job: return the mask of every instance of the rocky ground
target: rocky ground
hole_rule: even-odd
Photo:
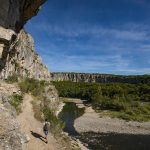
[[[21,150],[23,145],[25,144],[26,140],[25,136],[21,133],[19,124],[18,123],[16,119],[16,112],[14,108],[9,104],[9,99],[12,94],[20,94],[20,91],[17,85],[8,84],[1,81],[0,82],[0,150]]]

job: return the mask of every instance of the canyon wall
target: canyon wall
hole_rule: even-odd
[[[20,126],[16,118],[16,111],[12,105],[11,107],[11,97],[15,94],[22,96],[22,93],[17,84],[9,84],[2,81],[9,76],[16,75],[19,77],[28,77],[37,79],[42,80],[50,80],[50,74],[46,66],[43,64],[41,59],[35,51],[34,46],[34,41],[32,37],[27,33],[23,29],[24,24],[31,18],[36,15],[40,7],[46,0],[0,0],[0,150],[21,150],[25,148],[25,143],[28,142],[26,137],[20,130]],[[47,99],[46,104],[50,107],[55,104],[60,102],[59,101],[56,89],[52,85],[46,89],[49,90],[49,95],[45,92]]]
[[[8,77],[9,75],[16,74],[20,76],[24,76],[33,77],[39,79],[50,79],[50,77],[47,69],[43,64],[42,66],[42,62],[38,56],[34,51],[34,44],[33,40],[30,35],[25,32],[21,30],[26,22],[31,18],[36,15],[40,7],[45,1],[46,0],[0,0],[0,79],[4,79]]]
[[[34,45],[34,41],[32,37],[26,32],[23,30],[21,30],[17,36],[17,37],[14,42],[12,42],[8,52],[5,52],[6,54],[3,53],[3,59],[5,56],[5,59],[1,62],[3,66],[0,73],[0,79],[5,79],[9,76],[16,75],[22,77],[26,77],[33,78],[37,79],[50,80],[50,74],[48,71],[47,67],[43,64],[41,59],[35,51]]]
[[[54,81],[64,81],[81,82],[98,83],[150,83],[150,76],[146,75],[132,76],[114,75],[108,74],[98,74],[82,73],[62,73],[64,72],[57,73],[53,72],[52,74],[51,72],[51,80]]]

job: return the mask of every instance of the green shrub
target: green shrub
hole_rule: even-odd
[[[9,83],[13,83],[18,82],[18,76],[15,74],[12,75],[7,77],[6,82]]]
[[[22,92],[26,93],[31,92],[32,95],[35,96],[41,96],[44,91],[44,86],[45,88],[46,82],[45,81],[41,81],[31,78],[26,78],[25,80],[19,83],[20,88]]]
[[[16,109],[17,114],[19,114],[21,111],[21,104],[23,100],[23,97],[21,95],[15,94],[11,96],[10,99],[9,103]]]

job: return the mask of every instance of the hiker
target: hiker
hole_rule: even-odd
[[[46,143],[48,143],[47,135],[48,135],[49,128],[50,124],[47,120],[46,118],[45,120],[43,130],[45,135]]]

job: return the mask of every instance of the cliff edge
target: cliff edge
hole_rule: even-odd
[[[77,73],[71,72],[73,73],[67,72],[69,73],[65,72],[52,72],[51,75],[51,80],[54,81],[64,81],[81,82],[98,83],[129,83],[133,84],[140,83],[150,83],[150,75],[134,75],[130,76],[120,75],[102,74],[86,73]]]

